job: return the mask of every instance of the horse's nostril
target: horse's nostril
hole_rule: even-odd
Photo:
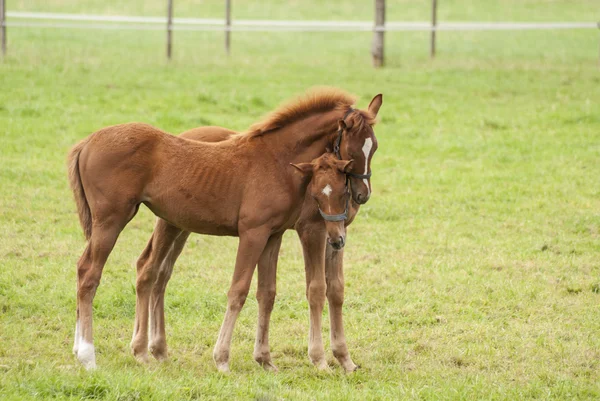
[[[370,196],[362,194],[358,194],[357,197],[357,202],[360,204],[364,204],[368,201]]]

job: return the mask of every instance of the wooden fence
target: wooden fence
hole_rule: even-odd
[[[6,0],[0,0],[0,31],[3,56],[6,52],[6,27],[33,27],[56,28],[92,29],[145,30],[167,30],[167,57],[171,59],[173,31],[223,31],[225,35],[225,52],[230,53],[231,31],[273,32],[373,32],[374,36],[372,49],[373,63],[376,67],[383,66],[384,33],[391,31],[429,31],[431,36],[430,45],[430,57],[436,57],[436,32],[441,31],[538,30],[589,29],[600,29],[600,23],[590,22],[439,22],[437,18],[437,0],[432,0],[432,20],[424,22],[385,21],[385,6],[383,0],[376,0],[376,16],[375,23],[368,21],[313,21],[291,20],[231,20],[231,0],[225,0],[225,19],[173,18],[173,0],[167,0],[167,16],[163,17],[117,16],[24,12],[6,12]]]

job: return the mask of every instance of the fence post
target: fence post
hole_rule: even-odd
[[[430,57],[432,60],[435,56],[436,50],[436,44],[437,10],[437,0],[432,0],[432,19],[431,34],[430,53]]]
[[[225,14],[226,12],[225,21],[226,28],[225,31],[225,49],[228,56],[230,53],[230,46],[231,24],[231,0],[225,0],[226,6]]]
[[[169,60],[171,59],[172,51],[172,28],[173,30],[172,24],[173,4],[173,0],[168,0],[168,7],[167,28],[167,56]]]
[[[2,55],[4,56],[6,53],[6,41],[7,43],[6,36],[6,0],[0,0],[0,33],[1,39]]]
[[[385,0],[375,0],[375,27],[372,48],[373,63],[374,67],[382,67],[384,63],[384,40],[385,18]]]

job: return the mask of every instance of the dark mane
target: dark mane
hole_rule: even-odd
[[[268,115],[261,121],[252,125],[249,130],[239,135],[247,137],[254,137],[259,136],[309,116],[315,113],[331,111],[335,109],[348,110],[355,102],[356,98],[348,93],[336,88],[318,88],[309,91],[303,95],[291,101],[280,106]]]

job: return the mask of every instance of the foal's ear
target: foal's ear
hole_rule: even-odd
[[[374,115],[375,116],[376,116],[382,104],[382,94],[378,94],[373,98],[368,107],[368,111]]]
[[[290,163],[290,165],[299,171],[304,177],[312,176],[313,172],[313,164],[311,163],[297,163],[299,164]]]
[[[353,121],[350,119],[345,120],[341,119],[339,120],[338,121],[338,129],[342,131],[346,130],[346,131],[351,129],[353,125]]]
[[[354,163],[353,159],[349,160],[336,160],[335,162],[336,166],[340,172],[344,173],[348,173],[352,168]]]

